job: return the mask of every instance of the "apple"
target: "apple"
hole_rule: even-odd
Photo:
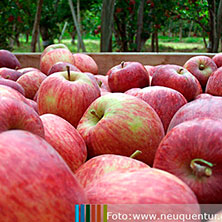
[[[38,106],[36,101],[26,98],[27,104],[35,110],[38,115]]]
[[[101,96],[106,94],[110,92],[111,92],[111,91],[108,84],[108,76],[100,75],[94,75],[95,78],[99,86],[101,94]]]
[[[65,62],[58,62],[54,64],[49,70],[47,75],[49,75],[56,72],[67,71],[67,66],[69,66],[70,70],[70,71],[74,71],[81,72],[77,67],[69,63]]]
[[[80,53],[75,53],[73,54],[74,60],[74,65],[83,72],[88,72],[94,74],[98,74],[98,67],[96,63],[92,57],[86,54]]]
[[[44,130],[42,122],[38,114],[31,107],[24,103],[24,102],[7,97],[3,96],[0,96],[0,133],[1,133],[8,130],[16,129],[20,129],[29,131],[42,137],[44,137]]]
[[[75,173],[76,176],[82,186],[85,187],[89,184],[109,173],[117,171],[125,171],[127,172],[139,169],[145,168],[149,168],[150,167],[146,164],[133,158],[119,155],[111,154],[104,154],[92,158],[87,161],[81,165]]]
[[[0,97],[8,97],[16,100],[21,101],[27,104],[28,104],[28,103],[26,99],[21,93],[14,89],[8,86],[4,85],[0,85]]]
[[[171,88],[178,91],[179,92],[185,97],[187,101],[190,101],[194,99],[198,94],[202,93],[202,90],[200,84],[196,78],[188,71],[184,68],[178,65],[174,65],[168,64],[167,65],[163,65],[156,70],[154,76],[153,74],[151,85],[154,86],[163,86]]]
[[[1,210],[0,217],[0,221],[15,222],[32,222],[36,221],[47,222],[51,221],[56,222],[70,222],[75,218],[74,207],[75,204],[83,204],[87,202],[87,198],[83,189],[79,184],[76,178],[60,155],[42,138],[29,132],[20,130],[11,130],[1,133],[0,134],[0,160],[1,164],[0,171],[0,191],[1,189],[0,202]]]
[[[201,96],[193,101],[186,104],[179,109],[172,118],[168,128],[168,132],[169,131],[174,127],[179,124],[186,121],[191,120],[202,117],[215,118],[222,119],[222,111],[221,113],[222,107],[222,97],[206,95],[202,96]]]
[[[62,118],[56,115],[52,114],[45,114],[40,116],[41,119],[43,123],[45,132],[45,139],[63,158],[72,171],[74,172],[86,161],[87,155],[87,150],[86,145],[83,139],[75,128],[68,122]]]
[[[177,176],[182,180],[193,190],[197,197],[200,204],[222,204],[222,189],[221,185],[222,177],[222,166],[221,162],[222,156],[222,119],[198,118],[193,120],[187,121],[180,124],[173,128],[163,139],[158,147],[154,161],[153,167],[167,171]]]
[[[64,44],[61,43],[57,44],[52,44],[46,47],[43,51],[40,58],[40,61],[42,57],[47,53],[55,49],[61,49],[59,48],[64,49],[68,49],[68,47]]]
[[[0,85],[4,85],[12,88],[16,90],[22,94],[24,97],[25,93],[24,88],[18,83],[12,80],[1,78],[0,79]]]
[[[50,69],[55,63],[60,62],[65,62],[69,63],[73,65],[75,65],[74,63],[74,59],[72,54],[68,48],[67,47],[59,48],[53,48],[53,45],[49,46],[43,51],[43,54],[40,59],[40,71],[47,75]],[[49,50],[48,47],[51,47]]]
[[[159,117],[152,107],[145,102],[133,96],[122,93],[109,93],[95,100],[88,108],[79,122],[77,129],[85,141],[88,149],[88,158],[103,154],[113,154],[129,156],[136,150],[139,150],[143,153],[137,159],[141,160],[151,166],[152,165],[155,152],[160,142],[164,135],[164,131],[162,123]]]
[[[222,53],[217,53],[217,54],[212,57],[214,58],[212,58],[215,63],[216,64],[218,68],[222,66]]]
[[[205,92],[212,95],[218,96],[222,96],[222,67],[219,68],[215,71],[212,73],[207,82],[206,88]]]
[[[31,99],[33,99],[41,84],[46,78],[47,76],[43,73],[39,71],[31,71],[24,74],[20,77],[17,79],[17,83],[18,83],[24,88],[25,92],[25,97]]]
[[[185,65],[184,63],[184,68],[185,68],[197,78],[201,85],[204,90],[209,77],[217,68],[217,66],[214,61],[210,57],[201,55],[203,56],[195,56],[186,61]]]
[[[110,88],[112,92],[124,92],[132,88],[142,88],[148,86],[149,86],[149,75],[148,73],[142,64],[138,62],[121,62],[121,64],[113,67],[107,72],[108,78],[108,83]]]
[[[86,193],[90,204],[156,204],[194,204],[198,204],[197,199],[195,195],[191,189],[181,180],[177,177],[165,171],[152,168],[147,168],[145,169],[140,169],[130,172],[120,172],[116,171],[112,173],[107,174],[91,183],[85,188]]]
[[[41,71],[39,69],[32,67],[27,67],[23,68],[17,69],[17,71],[23,74],[24,74],[31,71]]]
[[[20,68],[21,66],[21,65],[16,56],[11,52],[7,50],[1,49],[0,52],[0,68],[3,67],[5,67],[13,69]]]
[[[179,108],[186,104],[188,102],[187,101],[183,95],[179,92],[173,89],[167,87],[159,86],[153,86],[149,87],[146,87],[142,89],[137,88],[131,89],[125,92],[127,94],[135,96],[143,100],[149,104],[156,112],[159,116],[163,124],[165,132],[166,132],[169,124],[172,118]]]
[[[47,113],[55,114],[63,118],[69,122],[75,127],[76,127],[80,119],[85,111],[88,107],[94,100],[100,96],[100,91],[95,79],[94,78],[94,82],[91,77],[84,73],[71,71],[69,72],[64,71],[52,74],[45,79],[42,83],[39,89],[37,98],[38,108],[40,115]]]
[[[0,77],[11,80],[16,81],[19,77],[23,75],[22,73],[16,70],[9,68],[2,67],[4,68],[0,68]]]

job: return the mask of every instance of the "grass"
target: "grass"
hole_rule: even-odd
[[[189,38],[187,37],[180,40],[179,37],[174,37],[170,38],[166,36],[160,36],[159,39],[159,51],[162,52],[206,52],[202,38],[196,37],[191,37]],[[87,52],[99,52],[100,50],[100,42],[99,38],[87,36],[84,40],[85,47]],[[30,43],[25,43],[24,37],[19,40],[21,41],[20,47],[15,46],[13,52],[30,52],[30,48],[31,38],[29,42]],[[71,44],[71,40],[66,37],[60,42],[65,44],[72,52],[77,52],[77,39],[75,44]],[[151,39],[149,39],[146,43],[142,51],[147,52],[151,51]],[[40,52],[44,50],[43,49],[42,45]],[[58,40],[55,40],[55,43],[58,43]],[[38,48],[37,46],[37,50],[38,52]]]

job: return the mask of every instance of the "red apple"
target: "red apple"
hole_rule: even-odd
[[[100,75],[94,75],[95,78],[98,84],[100,89],[101,95],[102,96],[110,92],[111,92],[111,91],[108,84],[108,76]]]
[[[13,99],[8,97],[0,96],[0,133],[9,130],[16,129],[20,129],[29,131],[38,135],[42,137],[44,137],[44,130],[42,122],[40,118],[36,112],[29,106],[21,101]]]
[[[179,92],[189,101],[193,100],[196,96],[202,92],[202,90],[200,84],[196,78],[188,71],[184,68],[180,66],[176,65],[172,65],[168,64],[169,65],[163,65],[156,70],[154,76],[153,74],[151,85],[154,86],[163,86],[171,88],[178,91]]]
[[[96,63],[93,58],[86,54],[80,53],[75,53],[73,54],[74,60],[74,65],[83,72],[88,72],[94,74],[98,74],[98,67]]]
[[[193,190],[197,197],[200,204],[222,204],[222,189],[221,185],[222,177],[222,165],[221,161],[222,157],[222,120],[217,119],[199,118],[189,121],[183,122],[172,129],[162,140],[157,150],[153,166],[171,173],[177,176],[182,180]]]
[[[31,71],[22,75],[22,76],[17,79],[17,83],[18,83],[24,88],[25,92],[25,97],[31,99],[33,99],[40,86],[43,81],[44,80],[45,80],[47,76],[41,72],[39,71]]]
[[[40,59],[47,53],[55,49],[61,49],[59,48],[63,49],[67,49],[69,48],[65,45],[61,43],[57,44],[52,44],[46,47],[42,53]]]
[[[21,66],[20,62],[18,60],[15,55],[11,52],[7,50],[1,49],[0,52],[0,68],[3,67],[5,67],[13,69],[20,68]]]
[[[50,69],[47,75],[49,75],[56,72],[67,71],[67,66],[69,67],[70,71],[74,71],[81,72],[77,67],[69,63],[65,62],[58,62],[54,64]]]
[[[134,159],[130,157],[120,156],[122,155],[108,154],[104,154],[92,158],[90,159],[79,167],[75,174],[80,183],[83,187],[85,187],[89,184],[109,173],[116,171],[125,171],[127,172],[144,168],[150,167],[146,164],[140,161]]]
[[[98,85],[94,79],[94,82],[90,76],[84,73],[71,71],[70,77],[68,72],[60,72],[52,74],[45,79],[42,83],[39,89],[37,101],[38,105],[38,109],[40,114],[51,113],[60,116],[65,119],[69,122],[75,127],[76,127],[80,119],[85,111],[88,107],[94,100],[100,96],[100,91]]]
[[[32,222],[36,221],[47,222],[51,221],[56,222],[70,222],[75,218],[74,207],[75,204],[83,204],[87,202],[85,193],[79,184],[76,178],[64,161],[54,149],[42,138],[29,132],[20,130],[11,130],[0,134],[0,160],[1,164],[0,169],[0,189],[1,193],[0,198],[0,206],[1,210],[0,217],[0,221],[15,222]]]
[[[17,71],[23,74],[24,74],[31,71],[41,71],[39,69],[32,67],[26,67],[24,68],[18,69]]]
[[[130,156],[136,149],[142,151],[142,155],[139,155],[137,159],[141,160],[147,164],[152,165],[153,159],[157,148],[164,135],[164,130],[160,119],[152,107],[142,100],[132,96],[121,93],[110,93],[95,100],[88,108],[82,117],[77,127],[77,129],[85,141],[88,149],[88,154],[89,158],[102,154],[117,154],[126,156]]]
[[[149,86],[149,75],[148,73],[142,64],[138,62],[123,62],[119,65],[115,66],[109,70],[107,74],[108,76],[108,83],[110,88],[112,92],[124,92],[132,88],[142,88],[148,86]]]
[[[63,158],[72,171],[74,172],[85,162],[87,155],[87,151],[85,143],[83,139],[75,128],[68,122],[62,118],[56,115],[52,114],[45,114],[40,116],[41,119],[43,123],[45,132],[45,139]]]
[[[22,94],[24,97],[25,93],[24,88],[18,83],[12,80],[1,78],[0,79],[0,85],[4,85],[12,88],[16,90]]]
[[[174,127],[179,124],[186,121],[195,119],[201,117],[205,117],[222,119],[222,111],[221,113],[222,107],[222,97],[212,96],[206,95],[198,98],[193,101],[186,104],[178,110],[174,116],[173,117],[169,125],[168,130],[169,131]]]
[[[211,75],[208,80],[207,83],[205,92],[212,95],[218,96],[222,96],[222,67],[219,68],[214,72]]]
[[[156,112],[159,116],[163,124],[165,132],[166,132],[169,124],[172,118],[179,108],[186,104],[187,102],[184,96],[179,92],[170,88],[165,87],[161,86],[154,86],[150,87],[146,87],[142,89],[138,89],[138,88],[131,89],[125,92],[127,94],[135,96],[143,100],[149,104]]]
[[[87,194],[90,204],[155,204],[198,204],[196,197],[191,189],[183,182],[177,177],[167,172],[160,170],[152,168],[148,168],[146,169],[140,169],[130,172],[115,172],[107,174],[88,185],[85,190]]]
[[[210,57],[206,56],[195,56],[186,61],[186,62],[184,65],[185,68],[197,78],[201,85],[203,89],[205,88],[207,81],[209,77],[217,68],[216,64],[215,63]]]
[[[36,111],[37,114],[38,112],[38,106],[36,101],[26,98],[27,104],[31,107]]]
[[[22,77],[22,73],[16,70],[9,68],[0,68],[0,77],[11,80],[16,81],[21,75]]]
[[[75,65],[74,63],[74,59],[72,54],[69,49],[65,48],[57,48],[47,51],[47,47],[44,51],[43,54],[43,56],[41,56],[40,63],[40,71],[46,74],[47,75],[51,67],[58,62],[65,62],[69,63],[73,65]],[[46,49],[47,52],[45,52]]]
[[[212,58],[215,63],[216,64],[218,68],[222,66],[222,53],[218,53],[214,56],[212,57],[214,58]]]

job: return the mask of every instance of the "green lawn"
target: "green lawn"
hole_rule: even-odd
[[[177,37],[170,38],[165,36],[160,36],[159,39],[159,51],[162,52],[206,52],[202,38],[195,37],[187,38],[183,38],[182,41]],[[100,40],[95,38],[88,38],[83,40],[86,48],[87,53],[88,52],[99,52],[100,50]],[[25,43],[24,39],[19,40],[21,41],[20,47],[15,46],[13,52],[30,52],[30,45],[31,39],[28,44],[26,43]],[[77,52],[77,40],[75,44],[71,44],[71,39],[64,39],[60,42],[68,46],[69,49],[73,52]],[[142,51],[147,52],[151,51],[151,41],[150,39],[146,42],[145,46]],[[55,40],[55,43],[58,43],[58,40]],[[41,47],[41,52],[43,49],[43,47]],[[37,46],[37,50],[38,52],[38,48]]]

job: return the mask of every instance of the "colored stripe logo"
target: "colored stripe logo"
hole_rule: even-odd
[[[82,205],[75,205],[75,222],[107,222],[107,205],[88,205],[90,204],[85,205],[81,204]]]

